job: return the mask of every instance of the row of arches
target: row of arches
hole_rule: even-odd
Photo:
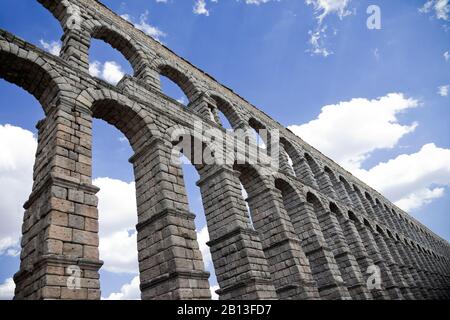
[[[58,20],[67,36],[64,36],[65,41],[61,55],[67,59],[74,55],[73,50],[64,49],[74,45],[74,39],[69,34],[75,30],[81,32],[84,38],[80,42],[86,45],[93,38],[100,39],[108,43],[123,54],[133,67],[135,77],[150,81],[158,86],[158,75],[166,77],[177,84],[185,94],[190,104],[195,103],[201,95],[201,87],[188,72],[180,69],[181,65],[174,64],[170,59],[159,56],[164,51],[155,52],[156,44],[142,43],[136,40],[142,38],[137,30],[133,30],[132,36],[125,34],[119,26],[123,25],[123,21],[106,24],[103,18],[93,11],[83,8],[68,0],[62,1],[39,0]],[[299,169],[298,157],[293,147],[285,139],[281,141],[283,148],[281,166],[285,172],[292,173],[304,179],[304,181],[338,200],[341,196],[348,200],[344,192],[340,191],[338,186],[341,182],[347,185],[340,177],[336,180],[329,168],[320,169],[310,155],[306,153],[300,158],[304,158],[310,169],[305,171]],[[362,202],[365,211],[381,219],[391,228],[406,227],[404,231],[408,236],[429,242],[431,238],[425,230],[386,205],[381,203],[378,199],[373,200],[367,192],[362,193],[353,184],[353,190],[360,199],[356,202]],[[245,117],[240,117],[236,107],[222,97],[211,95],[211,101],[206,102],[205,110],[199,112],[223,127],[226,118],[234,130],[240,126],[248,126],[256,130],[267,128],[258,120],[251,118],[245,121]],[[219,117],[219,112],[224,113],[223,117]],[[329,177],[322,174],[323,170]],[[429,246],[436,246],[435,242]],[[85,19],[85,15],[91,18]],[[85,51],[87,55],[88,48]],[[351,192],[347,189],[347,193]]]

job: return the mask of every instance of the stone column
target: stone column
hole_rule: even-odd
[[[202,256],[198,245],[194,220],[196,216],[189,212],[187,197],[185,191],[182,170],[180,166],[171,161],[171,146],[153,136],[146,145],[130,159],[135,171],[138,222],[137,228],[138,252],[142,299],[211,299],[208,280],[209,273],[205,272]]]
[[[366,287],[366,283],[363,279],[360,269],[353,254],[350,250],[338,221],[334,213],[324,211],[318,215],[318,220],[322,230],[322,232],[329,246],[334,254],[334,256],[351,297],[356,300],[366,300],[371,297]]]
[[[376,241],[382,255],[395,280],[395,281],[399,288],[402,293],[402,298],[407,300],[411,300],[415,297],[412,294],[400,268],[397,261],[393,257],[391,254],[391,251],[387,244],[386,244],[384,236],[379,232],[374,231],[373,233],[375,241]]]
[[[433,299],[434,295],[432,291],[432,287],[433,287],[431,283],[427,273],[423,266],[417,258],[414,250],[409,244],[403,246],[410,260],[410,261],[417,271],[421,280],[422,286],[424,293],[425,294],[427,299]]]
[[[339,222],[342,228],[343,232],[348,244],[349,249],[353,254],[359,266],[364,280],[367,281],[366,272],[370,266],[374,264],[373,260],[369,256],[361,238],[355,226],[354,221],[350,219],[346,219],[343,215],[338,215]],[[374,298],[372,299],[381,300],[387,300],[389,297],[384,290],[379,290],[376,288],[371,289],[368,294]],[[366,281],[364,284],[366,285]]]
[[[343,182],[339,181],[337,181],[336,184],[336,191],[338,195],[339,200],[343,201],[348,207],[354,207],[354,206],[350,197],[347,191]]]
[[[296,176],[304,183],[316,189],[316,190],[320,190],[317,182],[312,171],[305,158],[302,157],[298,162],[294,164],[294,169],[296,173]]]
[[[406,249],[404,243],[397,239],[393,240],[399,255],[402,258],[405,265],[405,274],[409,274],[411,277],[411,282],[415,285],[409,286],[411,287],[415,297],[420,300],[428,299],[428,292],[425,284],[419,272]]]
[[[220,120],[218,116],[215,104],[205,95],[201,94],[197,96],[195,100],[190,102],[188,106],[188,109],[194,112],[200,116],[202,118],[208,121],[212,121],[218,124],[219,125],[221,125]]]
[[[371,227],[366,227],[363,223],[357,222],[356,225],[357,229],[366,248],[367,252],[374,262],[379,268],[381,273],[381,281],[382,279],[381,287],[386,290],[389,295],[390,299],[402,299],[403,297],[399,288],[395,281],[393,276],[380,252],[380,250],[374,238],[372,232],[368,229]]]
[[[329,176],[326,172],[322,171],[318,176],[319,184],[322,192],[327,195],[333,199],[338,199],[334,186]]]
[[[320,296],[324,299],[351,299],[350,295],[340,272],[332,251],[325,239],[314,211],[313,205],[307,202],[303,202],[297,208],[297,210],[290,215],[295,230],[301,241],[303,249],[309,261],[314,278],[318,286]]]
[[[442,278],[436,265],[432,262],[429,253],[419,252],[431,273],[431,275],[435,281],[435,285],[436,285],[435,289],[438,299],[443,299],[444,297],[444,282]]]
[[[263,251],[259,235],[251,226],[245,204],[242,198],[241,189],[236,172],[226,167],[206,167],[200,170],[201,179],[197,184],[201,190],[210,238],[209,243],[218,281],[220,286],[219,295],[221,300],[238,299],[276,299],[277,297],[269,270],[268,261]]]
[[[52,109],[45,119],[38,124],[39,133],[34,175],[33,191],[24,207],[26,211],[24,216],[20,271],[15,274],[16,292],[15,299],[100,299],[99,270],[103,262],[99,260],[99,251],[97,197],[98,189],[91,184],[91,149],[92,117],[89,110],[74,108],[72,103],[62,99]]]
[[[66,29],[61,40],[62,40],[62,47],[60,55],[62,59],[66,60],[72,67],[79,68],[81,71],[88,72],[89,68],[89,50],[91,39],[89,32],[85,30],[78,30],[74,29],[72,30]]]
[[[309,263],[301,247],[300,241],[294,230],[292,223],[286,211],[285,204],[289,206],[289,200],[283,202],[283,197],[281,191],[277,189],[271,189],[261,186],[255,193],[248,190],[249,194],[248,203],[251,210],[256,231],[259,233],[262,240],[264,252],[269,262],[271,274],[274,280],[277,292],[280,299],[319,299],[319,294],[317,290],[317,285],[313,279]]]

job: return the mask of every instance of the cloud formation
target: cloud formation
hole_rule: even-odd
[[[0,218],[2,222],[0,225],[0,255],[6,254],[12,256],[17,255],[19,248],[19,238],[21,235],[21,225],[23,218],[24,211],[23,206],[31,192],[33,167],[35,154],[37,147],[37,141],[32,132],[21,128],[6,124],[0,126]]]
[[[308,51],[314,56],[318,56],[327,57],[334,53],[327,48],[326,40],[328,37],[328,27],[324,22],[326,17],[333,14],[342,19],[346,16],[351,14],[351,12],[348,8],[351,0],[305,0],[305,4],[312,6],[314,11],[314,15],[317,21],[317,25],[315,29],[308,32],[310,37],[309,41],[310,47]]]
[[[122,79],[125,74],[122,68],[117,62],[113,61],[106,61],[104,64],[98,61],[94,61],[90,63],[89,70],[90,75],[95,77],[100,78],[111,84],[115,85]]]
[[[104,262],[104,270],[115,273],[119,273],[138,274],[137,244],[137,236],[135,228],[137,221],[137,213],[135,191],[135,186],[134,182],[128,183],[118,180],[109,178],[97,178],[92,183],[100,188],[100,192],[98,193],[99,203],[98,207],[99,211],[100,241],[100,257]]]
[[[433,12],[433,13],[436,18],[440,20],[449,21],[449,17],[450,9],[449,0],[427,0],[426,3],[418,10],[422,13],[428,13]]]
[[[406,98],[402,93],[391,93],[381,98],[370,100],[363,98],[358,98],[332,105],[324,106],[317,118],[303,125],[293,125],[288,128],[310,144],[316,147],[349,170],[360,168],[371,152],[380,149],[389,149],[394,147],[403,136],[415,130],[417,123],[406,125],[400,124],[397,116],[407,110],[419,106],[418,101],[411,98]]]
[[[127,14],[122,14],[121,17],[126,20],[133,24],[137,29],[142,31],[148,35],[154,38],[155,40],[160,41],[161,38],[166,36],[166,33],[160,30],[158,27],[151,25],[148,22],[149,12],[148,10],[146,11],[140,15],[138,20],[135,20],[131,15]],[[165,2],[163,1],[158,1],[161,2]]]
[[[61,42],[57,41],[52,41],[48,42],[42,39],[40,39],[40,44],[42,48],[53,55],[58,56],[59,56],[60,53],[62,48],[61,47]]]
[[[435,144],[431,143],[423,146],[418,152],[411,154],[403,154],[386,162],[383,162],[368,170],[359,169],[354,172],[356,175],[371,186],[379,190],[385,195],[392,200],[401,208],[406,211],[410,211],[419,208],[435,199],[442,197],[445,193],[445,187],[450,187],[450,149],[438,148]]]
[[[392,93],[380,98],[371,100],[361,98],[323,107],[318,118],[304,125],[288,127],[295,133],[335,160],[340,164],[369,185],[382,193],[406,211],[412,211],[421,207],[444,195],[446,188],[450,186],[450,150],[438,147],[432,143],[424,145],[418,152],[410,154],[403,154],[393,159],[380,163],[369,169],[362,168],[363,162],[371,156],[374,151],[382,149],[391,149],[397,146],[402,137],[416,129],[417,123],[406,125],[399,123],[398,115],[419,105],[418,100],[407,98],[402,93]]]
[[[120,292],[110,294],[107,298],[103,298],[101,299],[108,300],[140,300],[141,298],[140,285],[140,281],[139,276],[135,276],[130,283],[125,284],[121,287]]]
[[[438,87],[438,94],[443,97],[447,97],[449,93],[450,87],[450,85],[443,85]]]
[[[9,278],[5,280],[4,283],[0,284],[0,300],[11,300],[14,296],[15,284],[12,278]]]

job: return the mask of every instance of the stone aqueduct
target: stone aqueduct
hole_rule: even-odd
[[[450,295],[450,245],[365,184],[354,177],[265,114],[221,84],[124,20],[96,0],[39,0],[59,21],[64,31],[61,57],[54,56],[0,29],[0,77],[25,89],[38,99],[47,117],[38,123],[38,147],[34,169],[33,191],[25,205],[20,271],[15,275],[15,299],[100,299],[100,294],[98,232],[97,188],[92,183],[92,119],[103,119],[118,129],[128,138],[134,152],[131,162],[135,173],[138,214],[138,251],[142,299],[210,299],[208,278],[196,238],[194,215],[189,212],[181,167],[168,160],[174,144],[167,132],[170,127],[182,127],[192,132],[194,121],[203,121],[203,127],[224,130],[217,119],[217,110],[222,111],[234,128],[278,129],[280,133],[280,166],[278,172],[266,174],[262,165],[198,165],[199,181],[210,238],[209,244],[220,289],[218,293],[221,299],[448,299]],[[89,75],[88,53],[92,37],[103,40],[122,53],[132,65],[135,75],[124,77],[116,87]],[[185,107],[162,93],[160,87],[160,74],[176,82],[188,98],[190,103]],[[367,286],[367,268],[374,265],[381,270],[381,288],[369,290]],[[67,287],[68,267],[74,265],[81,269],[80,288]],[[245,187],[253,220],[251,225],[239,183]],[[292,167],[288,163],[288,155],[292,160]]]

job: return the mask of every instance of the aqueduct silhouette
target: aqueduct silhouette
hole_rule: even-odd
[[[448,299],[450,295],[450,251],[449,244],[377,193],[245,100],[123,19],[95,0],[38,0],[59,20],[64,31],[61,57],[54,56],[0,29],[0,77],[25,89],[38,99],[45,113],[45,119],[39,122],[38,150],[36,156],[33,191],[25,205],[20,271],[15,276],[15,299],[100,299],[98,235],[97,189],[92,183],[92,121],[94,117],[106,121],[121,131],[128,139],[135,154],[130,160],[134,167],[137,194],[139,267],[142,299],[210,299],[209,280],[197,242],[193,214],[189,212],[181,167],[170,161],[173,143],[167,129],[177,126],[191,132],[195,121],[202,121],[205,129],[215,128],[224,132],[217,115],[218,110],[224,113],[234,129],[263,128],[280,131],[280,164],[278,172],[267,172],[264,166],[248,164],[224,165],[196,165],[210,239],[209,244],[220,289],[218,293],[221,299]],[[134,68],[134,75],[124,77],[116,87],[89,75],[89,47],[92,38],[104,40],[123,54]],[[168,77],[180,87],[190,100],[186,108],[162,93],[160,87],[160,75]],[[367,285],[367,268],[377,265],[382,275],[381,288],[371,290]],[[78,266],[81,271],[81,287],[73,289],[67,286],[68,266]],[[245,187],[253,220],[252,228],[239,184]]]

